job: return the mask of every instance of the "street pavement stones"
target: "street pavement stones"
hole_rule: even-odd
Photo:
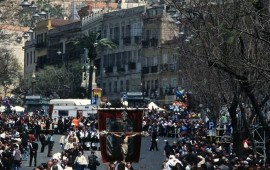
[[[160,137],[158,141],[158,145],[159,151],[149,151],[149,150],[151,143],[151,137],[144,137],[142,138],[140,159],[138,163],[133,163],[133,166],[135,170],[157,170],[161,169],[162,165],[162,161],[163,162],[165,158],[163,154],[163,149],[165,145],[165,144],[164,140],[168,140],[172,145],[172,141],[177,139],[171,138],[166,138]],[[50,158],[47,157],[47,154],[48,148],[46,145],[44,152],[45,153],[40,153],[41,144],[38,141],[39,147],[37,158],[37,165],[39,165],[42,163],[47,163],[47,162]],[[54,135],[55,142],[53,152],[54,153],[60,152],[61,150],[59,142],[61,135]],[[97,151],[96,154],[101,164],[102,165],[98,166],[97,170],[107,170],[108,163],[104,164],[103,164],[101,160],[101,156],[100,151]],[[21,170],[32,170],[34,169],[33,162],[32,163],[32,167],[29,167],[29,158],[28,156],[28,160],[22,162]],[[90,151],[85,151],[84,155],[87,157],[87,156],[91,154]]]

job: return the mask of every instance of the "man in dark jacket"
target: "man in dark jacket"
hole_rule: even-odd
[[[43,153],[46,145],[47,145],[46,137],[45,134],[42,133],[40,136],[41,147],[41,151],[39,152]]]
[[[37,163],[37,159],[36,161],[37,157],[38,145],[39,144],[31,140],[29,142],[30,156],[29,168],[30,167],[31,167],[33,159],[34,157],[34,165],[36,168]]]
[[[158,130],[154,129],[151,135],[151,144],[150,151],[154,150],[154,148],[157,152],[158,151],[157,142],[157,131]]]
[[[96,159],[99,158],[95,155],[95,151],[93,149],[91,152],[91,155],[88,156],[88,163],[89,161],[88,168],[91,170],[97,170],[97,166],[101,165],[100,164],[98,160]]]

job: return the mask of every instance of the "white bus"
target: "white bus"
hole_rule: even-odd
[[[97,112],[97,110],[96,105],[91,105],[89,99],[53,99],[49,101],[51,116],[52,119],[56,118],[57,120],[60,116],[65,117],[70,117],[70,116],[74,117],[83,116],[87,117],[92,115],[94,116]]]

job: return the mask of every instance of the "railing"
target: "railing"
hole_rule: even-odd
[[[125,68],[123,67],[117,67],[117,72],[125,72]]]
[[[158,66],[151,66],[151,73],[157,73],[158,71]]]
[[[142,70],[143,75],[144,74],[148,74],[149,72],[149,67],[143,67]]]
[[[41,43],[36,43],[35,47],[38,48],[43,48],[47,47],[47,43],[45,42],[39,42]]]
[[[124,45],[128,45],[131,44],[131,37],[129,35],[128,37],[124,37],[123,39],[123,43]]]
[[[142,48],[146,48],[149,47],[150,43],[149,44],[149,40],[143,40],[142,43]]]

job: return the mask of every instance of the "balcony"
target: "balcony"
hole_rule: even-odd
[[[148,74],[149,72],[149,67],[143,67],[142,70],[143,75],[144,74]]]
[[[113,66],[109,66],[111,67],[106,67],[105,69],[106,73],[113,73]]]
[[[151,47],[158,47],[158,39],[156,38],[152,38],[150,39],[151,43]]]
[[[164,65],[160,65],[160,72],[168,72],[169,71],[169,67],[168,64],[162,64]]]
[[[142,43],[142,48],[148,48],[150,44],[149,40],[143,40]]]
[[[129,70],[136,70],[136,63],[134,62],[129,62],[128,67]]]
[[[130,45],[131,43],[131,37],[129,35],[128,37],[124,37],[123,40],[123,44],[126,45]]]
[[[153,66],[149,67],[151,68],[151,73],[157,73],[158,71],[158,66]]]
[[[47,47],[47,43],[45,42],[38,42],[40,43],[36,43],[35,47],[38,48],[43,48]]]
[[[111,41],[117,45],[119,45],[119,39],[114,39]]]
[[[125,72],[125,68],[123,67],[117,67],[117,72]]]

